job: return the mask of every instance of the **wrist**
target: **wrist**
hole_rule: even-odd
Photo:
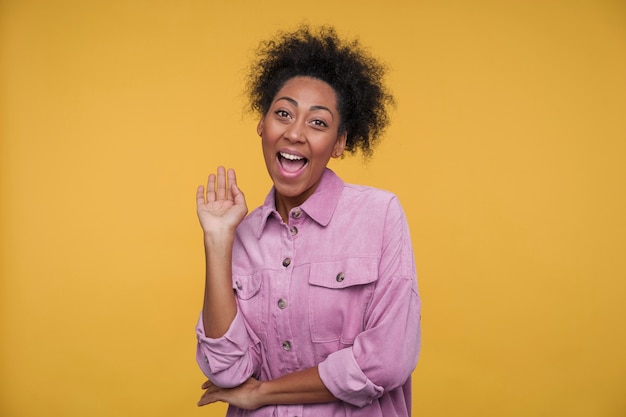
[[[229,247],[233,245],[235,235],[234,230],[226,229],[218,230],[204,231],[203,236],[205,246],[214,247]]]
[[[268,384],[272,381],[258,381],[254,385],[249,397],[251,402],[251,409],[257,409],[264,406],[272,404],[269,400],[269,388]]]

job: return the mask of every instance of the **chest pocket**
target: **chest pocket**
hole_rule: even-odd
[[[376,258],[353,258],[345,260],[312,264],[309,279],[309,315],[312,340],[320,343],[338,341],[344,344],[352,344],[356,336],[364,330],[365,312],[373,294],[378,272],[378,263]]]

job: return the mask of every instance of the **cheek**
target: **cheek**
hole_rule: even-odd
[[[338,148],[338,143],[335,137],[329,138],[324,138],[324,141],[319,145],[317,149],[318,149],[317,153],[319,156],[330,157]]]
[[[263,147],[264,148],[268,148],[273,147],[276,143],[276,137],[275,132],[274,132],[266,127],[263,131],[263,135],[261,137],[261,143]]]
[[[274,154],[274,150],[272,146],[264,140],[263,142],[262,140],[262,148],[265,159],[270,159],[272,158]]]
[[[262,140],[266,145],[270,146],[274,145],[280,138],[283,134],[283,130],[281,126],[275,123],[268,123],[266,122],[263,129],[262,134]]]

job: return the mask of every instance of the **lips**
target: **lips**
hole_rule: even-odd
[[[302,169],[308,162],[308,160],[302,156],[286,152],[280,152],[277,154],[277,158],[280,165],[287,173],[295,173]]]

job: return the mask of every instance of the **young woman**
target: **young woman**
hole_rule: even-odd
[[[205,238],[206,278],[203,310],[197,328],[197,361],[208,379],[199,406],[218,401],[230,403],[228,416],[386,416],[409,416],[411,412],[411,374],[417,362],[420,345],[420,306],[412,248],[406,218],[396,197],[389,192],[345,183],[326,166],[329,160],[360,149],[367,156],[388,122],[387,108],[393,101],[382,82],[385,69],[355,42],[341,41],[332,28],[324,27],[316,31],[303,27],[291,33],[282,33],[261,45],[258,57],[249,74],[248,91],[252,107],[260,115],[258,129],[267,170],[274,184],[263,205],[248,215],[244,195],[237,186],[235,172],[219,167],[197,191],[198,214]]]

